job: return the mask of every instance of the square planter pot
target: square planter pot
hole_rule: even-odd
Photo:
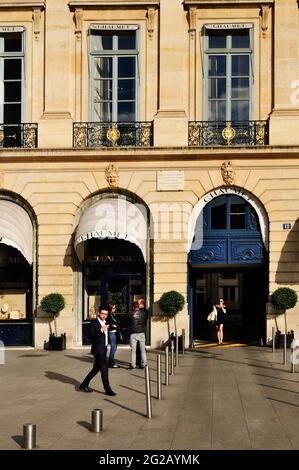
[[[49,335],[49,339],[48,343],[46,342],[45,341],[44,349],[51,350],[61,351],[66,349],[66,335],[65,333],[58,336],[53,335],[55,334]]]

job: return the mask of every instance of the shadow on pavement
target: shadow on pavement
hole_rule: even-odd
[[[86,357],[78,356],[74,356],[65,354],[64,357],[67,357],[72,359],[76,359],[80,361],[85,362],[91,363],[95,360],[94,359],[93,357],[89,357],[85,356]]]
[[[11,436],[14,441],[22,448],[24,448],[23,446],[24,442],[23,437],[22,435],[14,435],[16,436]]]
[[[267,360],[262,360],[251,357],[245,357],[244,359],[253,361],[266,363],[269,364],[281,364],[281,360],[280,362]]]
[[[134,413],[140,416],[145,417],[146,415],[142,413],[135,410],[129,408],[123,405],[121,405],[115,402],[108,399],[105,399],[105,401],[106,401],[121,408]]]
[[[31,358],[40,357],[47,357],[50,355],[48,354],[25,354],[18,356],[18,358],[22,358],[27,357]]]
[[[145,392],[140,391],[126,386],[124,385],[120,385],[120,387],[124,388],[131,391],[141,394],[145,396]]]
[[[61,374],[50,371],[45,371],[45,375],[48,379],[52,380],[61,381],[59,382],[70,384],[75,386],[79,386],[80,384],[80,382],[75,379],[72,378]]]
[[[91,432],[92,431],[91,424],[89,422],[83,421],[77,421],[77,425],[78,424],[84,428]]]
[[[275,399],[270,397],[264,397],[272,401],[289,405],[296,407],[298,407],[299,409],[299,405],[288,402],[287,402],[280,400]]]
[[[270,388],[272,389],[279,390],[292,393],[297,394],[299,393],[298,391],[290,390],[274,386],[265,384],[260,384],[261,383],[257,384],[257,385]]]
[[[272,367],[268,367],[260,365],[253,364],[251,363],[243,362],[221,358],[215,358],[216,361],[229,362],[229,363],[238,364],[251,367],[254,368],[259,368],[273,371],[273,372],[277,371],[280,372],[284,372],[284,370],[279,369],[275,369]],[[253,358],[249,359],[252,360],[252,359]],[[285,372],[287,372],[286,370]]]
[[[296,380],[288,379],[275,376],[270,376],[256,373],[252,374],[260,377],[263,377],[277,380],[281,380],[290,382],[298,384],[299,382]],[[274,373],[276,371],[272,369]],[[284,372],[283,370],[282,372]],[[287,372],[286,370],[285,372]]]

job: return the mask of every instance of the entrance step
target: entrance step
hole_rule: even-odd
[[[208,342],[200,340],[194,340],[194,344],[193,348],[196,349],[211,347],[227,348],[236,347],[246,347],[255,345],[256,347],[256,342],[250,343],[230,342],[225,342],[221,345],[220,345],[216,342]]]

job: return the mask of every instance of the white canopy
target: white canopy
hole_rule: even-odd
[[[105,198],[100,200],[85,210],[81,217],[75,233],[75,240],[74,244],[78,257],[82,262],[84,250],[82,246],[84,241],[93,238],[106,239],[104,238],[118,239],[122,239],[133,243],[139,247],[143,255],[144,260],[146,263],[147,219],[146,208],[140,204],[134,204],[121,197],[114,198]]]
[[[31,265],[33,261],[33,228],[32,223],[28,214],[22,207],[12,201],[4,200],[0,200],[0,242],[13,247],[19,250],[28,262]]]

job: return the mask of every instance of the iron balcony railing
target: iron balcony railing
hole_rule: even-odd
[[[38,135],[38,124],[34,123],[21,123],[17,124],[0,124],[0,148],[7,148],[11,147],[24,148],[36,148],[38,141],[37,137]]]
[[[73,146],[82,148],[87,147],[122,147],[126,146],[141,147],[147,147],[152,146],[153,138],[153,127],[152,122],[76,122],[73,126]]]
[[[212,146],[237,145],[252,146],[267,145],[269,141],[268,121],[234,121],[230,122],[226,121],[194,121],[189,122],[188,139],[189,146],[197,147],[204,146]]]

